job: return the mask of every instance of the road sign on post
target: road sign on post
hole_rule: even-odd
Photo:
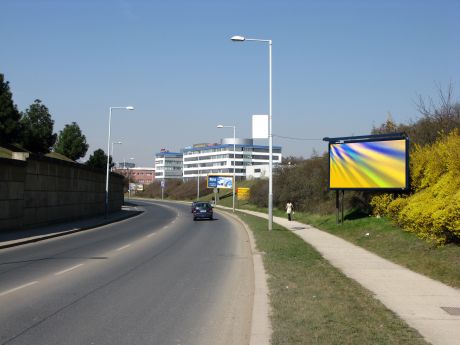
[[[161,180],[160,185],[161,183],[161,187],[162,201],[164,197],[164,189],[166,185],[165,180]]]

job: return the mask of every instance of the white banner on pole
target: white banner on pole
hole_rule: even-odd
[[[252,138],[255,139],[268,139],[268,119],[269,119],[268,115],[252,115]]]

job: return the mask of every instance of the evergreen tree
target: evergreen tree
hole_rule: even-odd
[[[54,122],[52,119],[48,109],[39,99],[36,99],[32,105],[26,111],[23,115],[20,121],[22,131],[20,137],[20,142],[24,148],[30,151],[40,153],[49,153],[56,140],[57,135],[53,133]]]
[[[96,149],[85,164],[93,168],[101,169],[105,169],[106,168],[107,160],[107,156],[105,153],[102,149]],[[112,158],[111,156],[109,160],[110,164],[110,168],[112,165]]]
[[[9,83],[4,81],[4,75],[0,73],[0,145],[4,144],[15,143],[17,139],[19,132],[19,126],[20,114],[15,104],[13,103],[12,94],[9,87]]]
[[[55,144],[54,151],[63,155],[73,160],[76,160],[85,156],[89,146],[86,141],[86,137],[82,133],[80,128],[77,123],[73,122],[70,124],[65,125],[64,129],[60,131],[59,135]]]

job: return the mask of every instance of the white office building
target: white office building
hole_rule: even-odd
[[[155,179],[160,179],[183,178],[183,157],[182,153],[173,152],[165,151],[155,154]]]
[[[206,176],[213,173],[220,173],[233,174],[234,158],[235,160],[235,173],[237,177],[246,179],[246,168],[252,166],[265,166],[269,164],[269,146],[254,145],[252,139],[246,139],[236,138],[235,143],[233,138],[223,138],[220,144],[199,144],[183,149],[183,178],[190,178],[200,176]],[[273,146],[273,165],[281,164],[282,155],[280,146]]]

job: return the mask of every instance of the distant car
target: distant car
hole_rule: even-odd
[[[195,202],[194,208],[192,212],[193,212],[193,220],[201,219],[206,218],[212,220],[213,218],[213,209],[212,205],[208,202]]]

